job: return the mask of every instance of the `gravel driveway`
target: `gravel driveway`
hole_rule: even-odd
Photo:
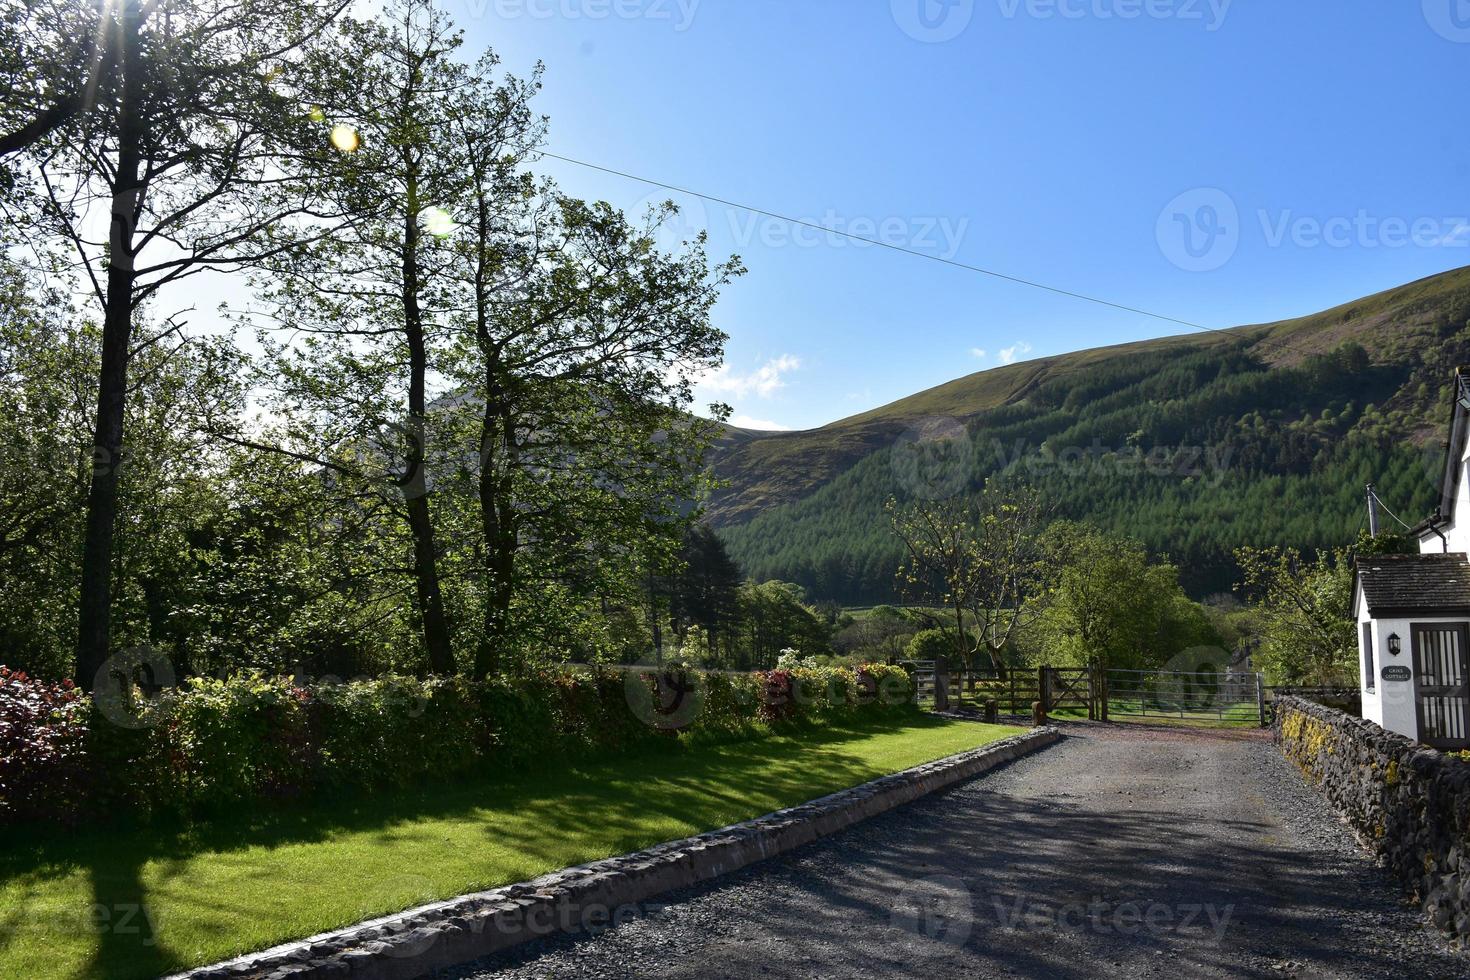
[[[1470,977],[1470,954],[1454,952],[1424,925],[1331,811],[1260,733],[1210,733],[1075,725],[1062,743],[1003,769],[715,883],[671,895],[617,927],[594,935],[555,937],[441,976],[460,979],[574,978],[984,977]]]

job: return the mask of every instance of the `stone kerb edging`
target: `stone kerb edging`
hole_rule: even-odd
[[[1470,938],[1470,765],[1368,721],[1300,698],[1282,697],[1275,701],[1274,736],[1283,754],[1307,773],[1332,805],[1342,813],[1362,841],[1398,879],[1437,927],[1463,941]]]
[[[707,833],[657,845],[646,850],[563,870],[531,881],[435,903],[211,966],[172,975],[167,980],[314,980],[322,977],[361,980],[411,980],[558,932],[584,928],[603,928],[637,914],[637,904],[660,894],[709,880],[783,853],[1048,746],[1063,738],[1059,730],[1048,726],[900,772],[810,802]]]

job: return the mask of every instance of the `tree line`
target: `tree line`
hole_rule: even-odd
[[[966,441],[949,453],[958,472],[945,478],[957,495],[976,500],[991,479],[1022,481],[1042,494],[1054,518],[1082,522],[1142,543],[1153,556],[1167,555],[1177,564],[1182,585],[1196,599],[1231,592],[1243,581],[1237,549],[1289,545],[1310,557],[1351,544],[1363,517],[1362,490],[1371,481],[1400,515],[1424,516],[1434,505],[1442,462],[1441,445],[1422,434],[1442,428],[1447,407],[1448,365],[1470,356],[1470,296],[1434,331],[1413,333],[1401,348],[1377,351],[1372,361],[1356,343],[1296,364],[1270,365],[1248,349],[1252,339],[1141,353],[1077,366],[1042,382],[1021,400],[959,420],[941,439]],[[883,506],[890,497],[908,498],[912,481],[905,476],[904,441],[895,429],[893,445],[868,455],[803,500],[765,510],[747,523],[719,528],[735,557],[756,577],[795,581],[816,598],[850,604],[890,603],[901,597],[893,585],[905,551],[890,531]]]

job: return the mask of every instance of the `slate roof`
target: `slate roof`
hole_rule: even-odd
[[[1371,614],[1376,617],[1394,613],[1470,613],[1470,561],[1464,553],[1426,553],[1413,555],[1385,555],[1359,557],[1356,563],[1356,575]]]

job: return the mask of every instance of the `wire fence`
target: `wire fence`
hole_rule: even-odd
[[[1107,670],[1104,696],[1108,718],[1144,718],[1265,724],[1264,687],[1259,673],[1202,671],[1188,672],[1150,670]]]

